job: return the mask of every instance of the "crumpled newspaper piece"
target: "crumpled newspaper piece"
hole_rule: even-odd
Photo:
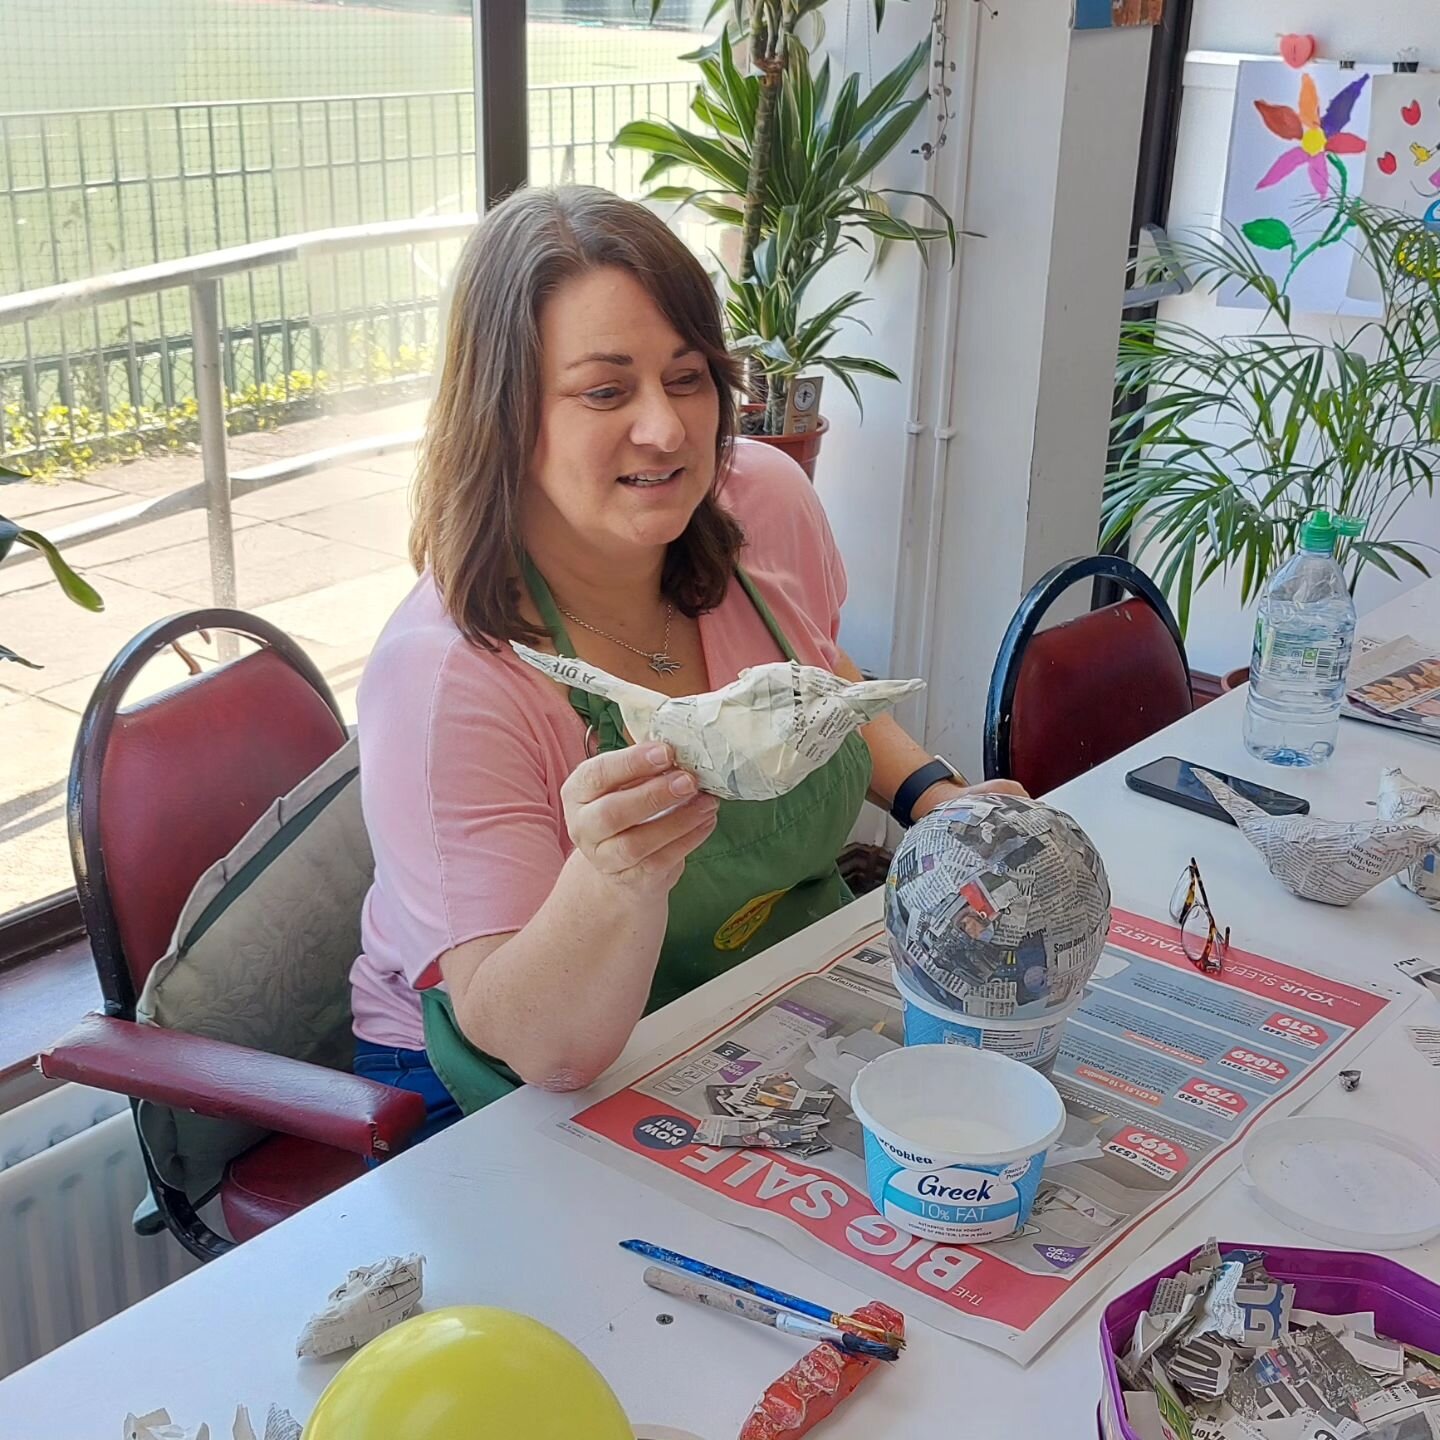
[[[1432,908],[1440,909],[1440,791],[1409,778],[1397,766],[1382,770],[1377,811],[1381,820],[1412,823],[1428,830],[1433,838],[1433,847],[1397,876],[1399,884],[1424,899]]]
[[[161,1409],[138,1417],[131,1413],[125,1419],[122,1440],[211,1440],[211,1427],[203,1423],[192,1429],[173,1423],[167,1410]],[[231,1433],[232,1440],[301,1440],[301,1427],[286,1410],[274,1405],[269,1408],[263,1436],[257,1437],[246,1407],[241,1405],[237,1410]]]
[[[358,1349],[414,1313],[422,1299],[424,1256],[417,1253],[402,1257],[391,1257],[371,1265],[351,1271],[345,1282],[331,1293],[328,1305],[310,1318],[297,1341],[297,1357],[322,1357],[349,1348]]]
[[[511,641],[515,653],[528,664],[564,684],[615,701],[632,738],[638,743],[657,741],[671,745],[678,765],[694,774],[702,790],[725,800],[769,800],[789,792],[833,756],[850,733],[924,687],[924,680],[849,682],[824,670],[788,661],[750,667],[720,690],[675,699],[615,677],[576,658],[548,655]]]
[[[1416,861],[1435,845],[1433,834],[1419,825],[1380,821],[1334,822],[1307,816],[1270,816],[1198,765],[1193,771],[1235,822],[1241,832],[1260,853],[1273,876],[1298,897],[1338,906],[1347,905]]]

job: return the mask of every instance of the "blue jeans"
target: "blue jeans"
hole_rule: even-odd
[[[429,1063],[426,1051],[383,1046],[357,1039],[353,1069],[354,1073],[368,1079],[420,1095],[425,1102],[427,1120],[408,1142],[413,1146],[462,1118],[462,1111]]]

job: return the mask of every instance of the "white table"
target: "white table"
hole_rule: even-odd
[[[427,1254],[427,1306],[482,1302],[531,1313],[571,1337],[599,1364],[634,1420],[684,1428],[707,1440],[732,1440],[755,1398],[798,1352],[768,1331],[687,1306],[664,1304],[641,1284],[639,1263],[616,1247],[623,1236],[643,1235],[844,1308],[869,1298],[814,1271],[769,1239],[710,1219],[538,1133],[543,1125],[586,1100],[526,1091],[504,1100],[0,1383],[0,1440],[114,1440],[126,1411],[166,1405],[187,1426],[206,1420],[226,1436],[235,1405],[281,1403],[303,1420],[338,1363],[296,1363],[293,1342],[305,1318],[350,1268],[390,1253],[418,1250]],[[1397,732],[1345,721],[1334,761],[1318,773],[1274,771],[1248,758],[1240,741],[1241,697],[1231,695],[1065,787],[1051,798],[1079,818],[1107,860],[1116,905],[1159,917],[1187,858],[1198,856],[1212,902],[1238,946],[1350,978],[1394,977],[1393,961],[1418,953],[1440,958],[1440,917],[1390,882],[1343,911],[1301,902],[1280,889],[1236,830],[1133,794],[1122,783],[1126,770],[1160,755],[1176,754],[1308,796],[1317,816],[1364,817],[1382,764],[1400,764],[1416,778],[1440,786],[1440,748]],[[1083,1314],[1027,1371],[991,1351],[918,1326],[900,1368],[867,1387],[827,1422],[827,1440],[857,1440],[877,1434],[1089,1440],[1095,1433],[1098,1305]],[[1351,1094],[1331,1085],[1310,1108],[1408,1132],[1440,1150],[1440,1073],[1426,1066],[1396,1029],[1362,1056],[1363,1085]],[[763,992],[783,957],[824,952],[881,911],[874,894],[659,1013],[640,1026],[625,1059],[633,1059],[748,995]],[[1115,1294],[1213,1233],[1232,1241],[1311,1244],[1267,1216],[1237,1176],[1183,1220],[1112,1289]],[[1361,623],[1367,633],[1440,638],[1440,582],[1430,582]],[[1404,1263],[1440,1280],[1440,1243],[1404,1253]],[[1422,994],[1407,1020],[1440,1025],[1440,1002]],[[676,1316],[667,1328],[654,1321],[663,1308]]]

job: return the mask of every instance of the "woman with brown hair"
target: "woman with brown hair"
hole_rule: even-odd
[[[618,1057],[640,1016],[839,907],[850,897],[834,863],[867,794],[911,821],[960,790],[957,776],[883,717],[850,737],[831,761],[777,801],[716,803],[661,745],[630,746],[615,707],[537,674],[511,652],[510,639],[581,658],[624,678],[677,697],[722,687],[748,666],[792,658],[860,678],[836,642],[846,577],[822,510],[802,471],[773,447],[735,438],[736,378],[711,281],[684,245],[648,209],[596,188],[521,191],[493,210],[472,236],[457,267],[442,374],[422,449],[411,553],[421,577],[377,641],[359,690],[363,803],[376,861],[352,980],[358,1072],[425,1094],[435,1129],[523,1081],[561,1090],[587,1086]]]

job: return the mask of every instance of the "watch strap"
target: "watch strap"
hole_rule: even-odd
[[[953,781],[964,784],[958,772],[946,760],[936,757],[911,773],[897,789],[891,807],[891,816],[904,828],[908,828],[914,823],[913,808],[924,792],[934,785],[943,781]]]

